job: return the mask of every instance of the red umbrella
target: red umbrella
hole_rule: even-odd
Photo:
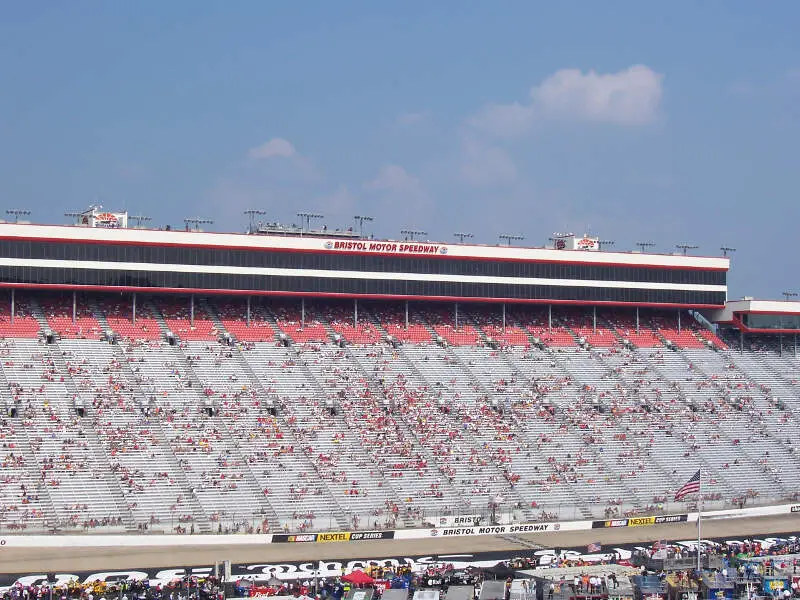
[[[375,580],[361,570],[354,570],[349,574],[343,577],[342,576],[342,580],[348,582],[359,585],[374,583]]]

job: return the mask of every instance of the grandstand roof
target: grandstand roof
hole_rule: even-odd
[[[576,250],[557,250],[550,248],[528,248],[496,245],[454,244],[426,241],[364,240],[346,240],[315,237],[213,233],[193,231],[158,230],[2,223],[0,227],[0,239],[16,239],[94,243],[171,245],[194,247],[279,250],[304,252],[392,255],[416,255],[483,260],[531,261],[607,265],[642,266],[728,271],[731,262],[725,257],[703,257],[678,254],[654,254],[634,252],[604,252]]]
[[[729,301],[724,308],[713,312],[710,317],[714,322],[730,324],[745,332],[752,333],[797,333],[800,329],[797,325],[800,321],[800,302],[794,301],[759,300],[751,298],[745,298],[740,300]],[[754,319],[752,322],[747,318],[751,316],[772,317],[771,319]]]

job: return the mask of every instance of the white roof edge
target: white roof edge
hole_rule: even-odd
[[[766,300],[749,299],[745,300],[729,300],[726,304],[726,310],[733,312],[752,312],[782,314],[795,314],[800,312],[800,301],[794,301]]]
[[[324,251],[332,249],[326,246],[341,240],[312,237],[279,236],[267,235],[249,235],[241,233],[216,233],[173,230],[91,228],[63,225],[41,225],[0,223],[0,238],[20,237],[79,241],[190,245],[199,245],[217,247],[244,247],[256,249],[274,249],[309,251]],[[726,270],[730,268],[730,259],[723,257],[708,257],[667,254],[646,254],[635,252],[624,252],[565,250],[503,246],[456,244],[423,241],[411,242],[398,241],[389,243],[399,245],[434,245],[450,257],[508,260],[534,260],[556,262],[572,262],[594,264],[614,264]],[[352,240],[368,244],[385,242],[381,240]]]

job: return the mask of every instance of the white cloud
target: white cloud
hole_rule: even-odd
[[[501,137],[511,137],[525,133],[539,120],[552,119],[603,122],[629,126],[643,125],[657,119],[663,93],[662,84],[663,76],[644,65],[635,65],[625,70],[609,74],[600,74],[592,70],[584,73],[576,69],[560,70],[530,90],[530,102],[490,105],[468,120],[470,125],[486,133]]]
[[[377,191],[384,190],[405,190],[413,188],[417,186],[419,182],[417,178],[411,175],[403,168],[397,165],[390,164],[382,167],[375,179],[365,183],[363,187],[367,190]]]
[[[462,154],[459,169],[460,178],[467,183],[475,185],[487,185],[509,183],[515,180],[517,176],[516,166],[507,152],[496,146],[490,145],[468,138],[462,142]]]
[[[260,146],[250,149],[249,156],[254,159],[267,159],[275,157],[282,157],[289,158],[295,156],[297,153],[295,148],[291,143],[284,139],[280,138],[273,138]]]

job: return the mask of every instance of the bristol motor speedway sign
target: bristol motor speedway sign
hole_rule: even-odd
[[[448,247],[440,244],[432,244],[412,242],[404,242],[362,241],[341,240],[337,241],[325,241],[324,246],[325,250],[392,254],[413,255],[446,255],[448,252]]]
[[[561,523],[533,523],[527,524],[488,526],[458,527],[435,529],[430,529],[430,537],[449,536],[470,536],[491,535],[514,534],[555,531],[561,530]]]

